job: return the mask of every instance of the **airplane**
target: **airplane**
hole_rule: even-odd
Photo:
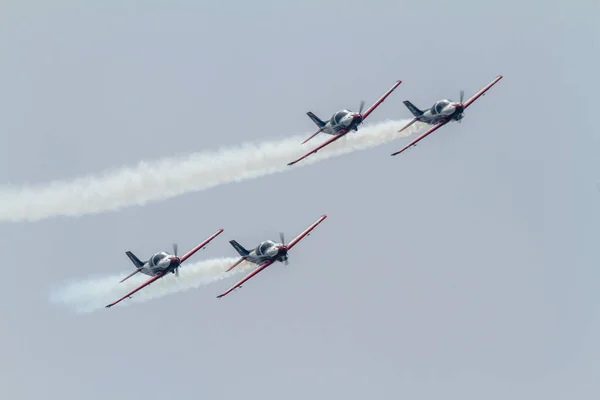
[[[235,240],[231,240],[230,243],[241,257],[238,261],[226,270],[227,272],[232,270],[243,261],[246,261],[258,265],[258,268],[253,271],[244,278],[223,293],[217,296],[217,298],[223,297],[242,285],[244,283],[264,269],[277,261],[282,262],[288,266],[288,251],[296,245],[301,239],[310,234],[311,231],[328,216],[323,214],[319,219],[286,245],[283,233],[280,233],[280,243],[278,243],[268,240],[261,243],[254,249],[250,251],[246,249]]]
[[[322,132],[334,136],[329,139],[306,154],[286,165],[293,165],[331,143],[339,139],[352,130],[357,131],[359,126],[403,81],[398,80],[385,94],[363,113],[362,113],[365,103],[364,99],[360,104],[359,111],[355,112],[345,109],[338,111],[328,120],[324,121],[319,118],[312,112],[306,112],[310,119],[317,125],[319,129],[302,143],[306,143],[318,134]]]
[[[127,298],[130,298],[136,292],[169,273],[174,273],[178,278],[180,265],[197,251],[204,248],[211,241],[216,237],[223,232],[223,228],[218,231],[203,242],[189,251],[181,257],[177,257],[177,244],[173,244],[173,255],[163,251],[156,253],[148,260],[144,262],[140,261],[131,251],[127,251],[126,254],[135,266],[136,270],[118,283],[121,283],[138,273],[142,273],[151,276],[151,278],[138,287],[116,301],[105,306],[109,308]]]
[[[397,132],[401,132],[416,122],[419,121],[433,126],[400,150],[391,154],[393,156],[401,153],[421,140],[450,121],[456,121],[461,122],[464,116],[465,109],[481,96],[503,77],[502,75],[498,75],[493,81],[478,92],[472,97],[463,103],[464,91],[460,91],[460,102],[453,102],[447,99],[443,99],[438,101],[430,108],[424,111],[419,109],[413,104],[407,100],[403,102],[407,108],[411,111],[415,118]]]

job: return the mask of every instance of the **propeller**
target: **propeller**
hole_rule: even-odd
[[[359,110],[359,114],[363,115],[362,114],[362,112],[365,105],[365,101],[363,100],[361,100]]]
[[[460,103],[461,107],[465,108],[464,107],[463,104],[464,94],[464,90],[461,90],[460,93]],[[462,115],[461,117],[458,121],[460,124],[462,121]]]
[[[280,242],[284,245],[286,245],[285,239],[284,237],[284,233],[282,232],[280,232]],[[288,261],[287,258],[284,262],[284,265],[288,265]]]
[[[177,253],[178,247],[179,246],[175,243],[173,243],[173,254],[177,257],[178,255],[178,251]],[[179,276],[179,270],[180,264],[178,264],[175,268],[175,274],[178,279]]]

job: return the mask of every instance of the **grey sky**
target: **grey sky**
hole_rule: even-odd
[[[266,177],[107,214],[1,225],[3,264],[0,397],[10,399],[244,398],[279,399],[331,398],[484,399],[594,399],[600,393],[600,311],[598,259],[598,131],[595,121],[599,63],[598,5],[590,0],[549,6],[546,2],[508,2],[502,5],[480,2],[316,1],[294,2],[156,2],[101,5],[63,1],[55,5],[16,2],[0,5],[0,131],[3,139],[0,183],[17,183],[67,179],[167,156],[314,131],[306,110],[325,118],[340,108],[357,108],[362,98],[371,103],[398,78],[405,82],[370,116],[371,122],[410,117],[401,101],[407,99],[424,108],[443,96],[457,100],[461,88],[469,96],[502,72],[505,78],[470,108],[462,124],[450,124],[399,157],[390,157],[406,140]],[[235,279],[149,302],[78,316],[49,302],[50,291],[70,280],[131,270],[124,252],[129,249],[143,257],[177,242],[183,251],[222,227],[226,231],[193,259],[235,255],[227,240],[234,238],[249,247],[282,231],[290,238],[324,213],[330,217],[291,253],[289,267],[273,266],[229,297],[214,299]]]

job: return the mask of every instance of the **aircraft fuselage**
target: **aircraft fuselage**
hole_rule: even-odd
[[[144,263],[140,272],[146,275],[153,276],[157,275],[159,273],[165,274],[171,272],[175,273],[175,269],[180,263],[179,258],[173,255],[169,254],[165,252],[161,252],[153,255],[149,260]]]
[[[246,260],[255,264],[260,264],[268,260],[275,259],[278,261],[284,261],[288,259],[287,248],[284,244],[268,240],[263,242],[254,249],[246,256]]]
[[[464,108],[461,104],[444,99],[437,102],[430,108],[424,111],[425,112],[416,118],[421,122],[433,125],[442,122],[446,122],[450,120],[454,120],[458,121],[462,119]]]
[[[322,131],[327,134],[334,135],[338,135],[347,133],[352,130],[356,131],[358,130],[358,126],[362,121],[362,117],[360,113],[354,112],[349,111],[344,109],[335,113],[332,118],[328,120],[325,126]]]

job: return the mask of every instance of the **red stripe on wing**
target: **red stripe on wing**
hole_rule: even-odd
[[[403,82],[399,79],[390,89],[371,106],[362,114],[362,118],[363,120],[367,118],[371,112],[372,112]]]
[[[447,123],[449,121],[444,121],[446,122],[439,123],[435,125],[428,130],[412,141],[407,145],[400,150],[390,155],[394,156],[401,153],[410,147],[416,145],[417,141],[418,142],[439,128]]]
[[[476,100],[481,96],[494,85],[501,79],[504,77],[502,75],[498,75],[493,81],[478,92],[463,104],[465,109]]]
[[[155,281],[165,275],[163,274],[165,273],[159,273],[151,278],[147,281],[138,287],[122,297],[116,301],[112,303],[107,305],[106,308],[109,308],[129,297],[133,294]]]
[[[214,234],[203,242],[189,251],[183,256],[180,258],[180,262],[183,262],[192,255],[200,249],[206,245],[216,237],[223,232],[223,229],[220,229]]]
[[[220,298],[228,294],[254,276],[267,267],[275,262],[274,258],[273,260],[269,260],[260,265],[260,266],[234,285],[229,289],[223,293],[217,296],[217,298]]]
[[[287,246],[288,251],[289,250],[294,246],[302,239],[312,231],[318,225],[324,220],[327,218],[327,215],[322,215],[319,219],[305,230],[299,235],[291,241],[289,243]]]
[[[312,154],[315,153],[322,148],[333,142],[337,140],[345,135],[345,133],[341,134],[339,134],[334,136],[330,139],[326,141],[312,150],[301,157],[289,163],[288,164],[288,165],[292,165],[302,160]]]

